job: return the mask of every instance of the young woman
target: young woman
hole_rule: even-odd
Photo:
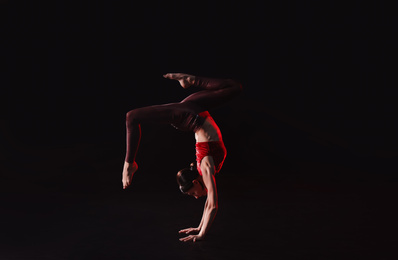
[[[195,132],[196,146],[196,167],[192,163],[190,168],[183,169],[177,173],[177,181],[182,192],[197,198],[208,195],[207,197],[201,222],[197,228],[188,228],[179,231],[189,236],[179,239],[184,242],[191,241],[195,241],[203,239],[208,231],[218,209],[216,184],[214,175],[221,170],[226,154],[226,150],[222,138],[220,130],[208,112],[208,110],[213,108],[233,98],[241,92],[241,85],[236,81],[229,79],[211,79],[180,73],[169,73],[163,76],[168,79],[178,80],[183,88],[195,87],[201,90],[192,94],[180,102],[161,105],[150,106],[136,109],[129,111],[126,116],[127,144],[126,155],[122,177],[123,189],[125,189],[130,185],[132,178],[138,167],[135,159],[141,136],[141,128],[139,124],[149,122],[171,124],[176,128],[180,130],[186,130]]]

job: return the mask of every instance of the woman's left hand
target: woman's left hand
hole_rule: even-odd
[[[182,238],[179,239],[180,241],[185,242],[191,241],[195,242],[201,240],[205,239],[204,238],[203,236],[199,235],[189,235],[189,236]]]

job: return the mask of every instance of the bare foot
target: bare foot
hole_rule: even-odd
[[[131,163],[125,162],[124,167],[122,174],[122,177],[123,189],[126,189],[131,183],[134,173],[137,171],[138,167],[137,163],[135,162]]]
[[[168,73],[162,76],[169,79],[178,80],[180,84],[184,89],[188,88],[192,85],[193,85],[195,80],[195,76],[187,74],[181,73]]]

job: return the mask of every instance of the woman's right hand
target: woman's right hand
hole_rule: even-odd
[[[180,233],[190,234],[194,232],[197,233],[195,232],[199,233],[200,232],[200,228],[185,228],[187,229],[180,230],[179,233],[182,234]]]

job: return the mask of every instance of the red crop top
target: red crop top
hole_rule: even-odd
[[[200,175],[202,175],[201,169],[200,166],[202,159],[206,156],[212,156],[215,166],[215,173],[219,172],[221,169],[227,153],[226,149],[222,140],[221,141],[201,142],[197,142],[196,145],[196,152],[197,168]]]

